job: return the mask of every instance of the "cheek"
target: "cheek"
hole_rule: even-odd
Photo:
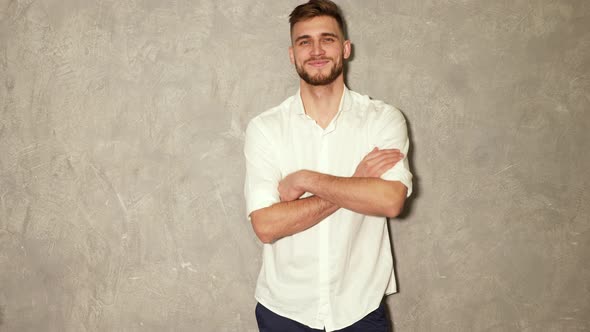
[[[296,65],[297,64],[303,64],[306,59],[306,57],[301,54],[297,55],[296,55],[294,59]]]
[[[343,49],[338,47],[334,47],[334,48],[330,50],[330,55],[331,53],[334,58],[339,58],[344,56],[344,51]]]

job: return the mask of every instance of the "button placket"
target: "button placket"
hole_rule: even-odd
[[[329,223],[325,222],[321,222],[319,225],[320,236],[319,237],[319,290],[318,320],[324,322],[329,315],[329,297],[330,287],[329,282],[330,278],[329,273],[329,268],[330,264],[329,259],[329,250],[330,236]],[[318,170],[323,173],[328,173],[328,157],[327,150],[328,148],[326,132],[322,129],[319,133],[318,144],[319,144],[318,155]]]

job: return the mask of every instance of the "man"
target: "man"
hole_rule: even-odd
[[[289,56],[300,77],[300,91],[279,105],[255,117],[248,126],[245,145],[246,169],[245,193],[248,215],[256,234],[263,243],[263,263],[256,288],[256,317],[260,331],[389,331],[389,325],[382,302],[384,295],[394,293],[396,288],[386,217],[396,217],[402,209],[406,198],[411,192],[411,175],[405,155],[409,146],[405,121],[401,113],[391,106],[348,90],[344,84],[343,67],[351,52],[351,42],[345,39],[343,19],[338,7],[329,0],[312,0],[295,8],[290,16],[292,45],[289,49]]]

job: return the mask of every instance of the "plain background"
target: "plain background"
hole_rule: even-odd
[[[246,218],[243,196],[243,136],[249,119],[295,93],[299,81],[288,59],[288,14],[299,1],[13,0],[0,0],[0,331],[255,331],[253,292],[260,266],[261,246]],[[411,166],[415,176],[415,193],[402,219],[390,222],[401,292],[386,299],[397,331],[590,331],[590,175],[590,74],[590,0],[436,0],[354,1],[340,1],[355,49],[347,80],[350,88],[399,107],[407,117],[412,141]]]

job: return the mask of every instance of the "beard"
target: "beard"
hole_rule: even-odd
[[[301,66],[296,62],[295,64],[296,70],[301,79],[310,85],[315,86],[319,86],[331,84],[333,82],[342,74],[343,70],[343,61],[339,61],[335,63],[335,64],[327,75],[323,75],[319,73],[314,76],[312,76]],[[333,60],[330,58],[315,58],[304,61],[304,65],[307,61],[320,60]]]

